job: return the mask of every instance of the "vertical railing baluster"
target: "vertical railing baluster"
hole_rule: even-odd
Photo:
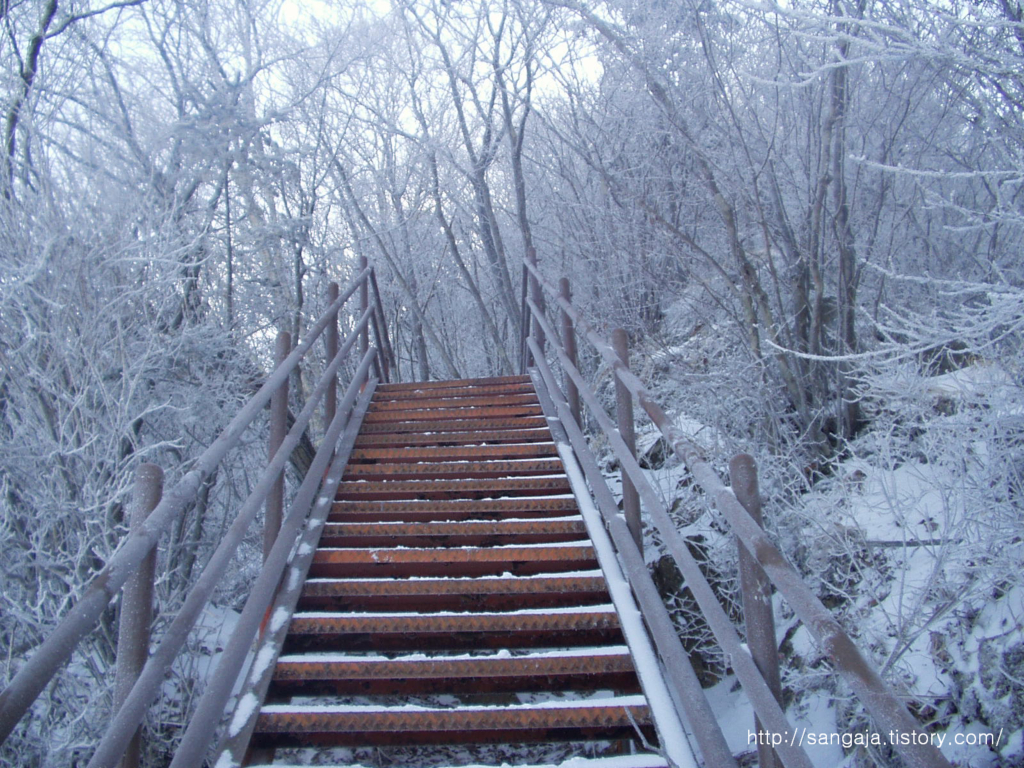
[[[530,326],[530,311],[527,302],[529,280],[527,267],[524,265],[522,270],[521,293],[521,312],[520,335],[520,375],[526,374],[528,366],[529,354],[527,342]]]
[[[383,328],[384,316],[378,292],[374,291],[374,295],[370,299],[373,303],[373,310],[371,314],[371,321],[377,348],[375,367],[379,379],[386,384],[390,382],[390,370],[387,352],[386,335]],[[374,283],[374,271],[371,270],[370,282],[372,287]]]
[[[119,622],[113,709],[115,713],[121,708],[144,666],[149,653],[150,631],[153,614],[153,598],[156,558],[155,546],[126,583],[123,590]],[[139,466],[136,471],[130,511],[130,531],[134,532],[140,527],[162,498],[163,472],[156,464],[146,463]],[[137,768],[140,762],[142,746],[141,725],[132,738],[121,760],[120,768]]]
[[[575,331],[571,317],[563,308],[561,312],[561,325],[563,350],[573,366],[577,366],[577,352]],[[567,400],[571,411],[578,425],[582,426],[580,397],[578,387],[568,375],[564,376]],[[569,280],[563,276],[559,282],[560,296],[567,304],[571,304],[571,292]]]
[[[390,341],[386,315],[376,277],[375,268],[370,273],[370,286],[373,292],[373,299],[375,307],[375,315],[379,324],[381,348],[384,360],[385,383],[390,383],[392,374],[398,377],[399,373],[397,362]]]
[[[336,311],[326,328],[325,336],[326,356],[326,363],[328,364],[337,356],[339,339],[338,324],[338,316]],[[336,373],[332,376],[325,398],[324,429],[333,421],[337,406],[337,399],[338,377]],[[327,303],[330,307],[339,297],[339,285],[335,282],[331,282],[328,287],[327,296]]]
[[[766,574],[742,543],[737,540],[739,552],[739,570],[747,644],[756,665],[776,700],[782,704],[781,683],[771,593],[771,584]],[[753,457],[747,454],[739,454],[732,459],[729,466],[732,490],[742,506],[759,526],[763,527],[757,472]],[[762,728],[756,714],[754,720],[758,749],[758,764],[763,768],[781,768],[782,765],[773,749],[760,736]]]
[[[359,288],[359,312],[358,317],[362,317],[369,306],[369,279],[362,282]],[[360,333],[359,360],[364,357],[369,348],[369,325]],[[358,262],[358,270],[360,274],[368,268],[368,261],[366,256],[360,256]]]
[[[267,559],[276,539],[282,521],[285,474],[283,470],[271,488],[266,499],[263,544],[263,561]],[[273,458],[287,434],[288,383],[286,379],[273,395],[270,404],[270,425],[268,443],[268,463]],[[275,353],[275,370],[291,352],[291,336],[287,331],[280,331],[277,337]]]
[[[540,312],[543,313],[545,309],[545,303],[544,294],[540,282],[535,275],[531,273],[530,278],[530,295],[531,299]],[[533,323],[531,327],[531,335],[536,339],[538,347],[542,353],[545,349],[546,338],[543,330],[538,323]],[[532,267],[537,268],[537,259],[535,247],[528,248],[526,257]]]
[[[632,455],[636,457],[636,446],[632,396],[627,387],[614,375],[616,398],[617,426],[622,438]],[[623,510],[628,527],[638,548],[643,553],[643,541],[639,495],[635,485],[624,470],[620,470],[623,500]],[[612,347],[624,365],[629,368],[628,338],[625,330],[618,328],[612,332]]]

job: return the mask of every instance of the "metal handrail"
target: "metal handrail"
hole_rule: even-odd
[[[328,349],[332,349],[330,327],[337,327],[339,311],[356,292],[376,282],[372,267],[363,268],[341,296],[332,283],[329,305],[299,344],[285,358],[215,440],[193,463],[193,468],[165,493],[141,526],[135,526],[105,567],[86,585],[81,598],[0,694],[0,744],[7,738],[41,692],[74,651],[80,641],[95,627],[102,613],[157,544],[158,540],[197,498],[199,492],[243,434],[310,351],[319,337],[328,329]],[[377,337],[387,339],[379,291],[373,290],[375,300],[365,310],[336,355],[330,360],[287,436],[268,464],[213,555],[113,720],[89,766],[113,765],[121,757],[170,667],[275,481],[279,478],[322,400],[326,406],[328,392],[337,385],[337,372],[357,340],[368,338],[371,321]],[[371,362],[377,364],[385,380],[391,370],[382,343],[369,348],[327,432],[275,544],[259,584],[280,581],[283,560],[275,576],[273,572],[282,556],[286,559],[292,545],[285,538],[302,520],[302,503],[308,511],[341,430],[346,424],[358,392],[372,381],[368,373]]]
[[[528,259],[523,262],[534,284],[545,290],[559,308],[568,315],[612,371],[617,380],[633,394],[674,451],[682,459],[698,485],[711,497],[738,539],[777,588],[877,723],[888,729],[916,736],[912,739],[901,739],[892,745],[909,765],[934,768],[949,768],[950,764],[931,742],[922,728],[780,551],[740,503],[732,489],[726,487],[696,445],[674,425],[637,376],[633,374],[608,343],[590,327],[577,311]],[[564,373],[575,382],[605,434],[622,467],[641,490],[647,509],[699,604],[717,640],[732,657],[733,667],[759,718],[766,728],[780,734],[793,732],[787,721],[776,720],[781,711],[773,696],[764,696],[767,685],[712,592],[699,597],[706,583],[663,505],[601,406],[588,383],[568,361],[540,306],[528,301],[535,327],[547,332]],[[786,765],[807,765],[805,753],[786,755],[788,745],[784,743],[776,748]],[[531,348],[537,365],[545,351],[536,343]],[[620,551],[627,547],[618,537],[614,540]],[[728,626],[720,624],[723,616]]]

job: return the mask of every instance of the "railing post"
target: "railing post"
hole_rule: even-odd
[[[271,488],[266,499],[263,544],[263,560],[266,561],[277,537],[282,522],[285,474],[283,470]],[[268,462],[272,460],[287,434],[288,382],[286,378],[272,397],[270,405],[270,424],[268,444]],[[275,370],[291,352],[291,336],[287,331],[280,331],[277,337],[275,355]]]
[[[123,589],[119,621],[113,706],[114,714],[120,709],[139,676],[149,653],[150,631],[153,613],[153,595],[156,559],[155,546],[126,583]],[[163,484],[163,471],[156,464],[144,463],[136,469],[130,515],[130,532],[136,531],[161,500]],[[141,727],[138,727],[121,760],[120,768],[138,768],[141,755]]]
[[[575,332],[572,319],[563,307],[561,314],[561,320],[562,340],[564,352],[573,366],[577,366],[577,352]],[[567,401],[577,424],[582,426],[580,396],[576,383],[570,377],[565,376],[565,382]],[[569,280],[563,276],[559,282],[560,296],[567,304],[571,303],[571,293]]]
[[[332,362],[338,351],[338,316],[336,312],[327,325],[325,335],[326,357],[327,364]],[[332,376],[326,393],[325,400],[324,430],[333,420],[337,406],[337,397],[338,377],[336,373]],[[339,285],[335,282],[331,282],[328,287],[327,296],[327,303],[330,307],[339,297]]]
[[[359,317],[363,317],[369,305],[369,279],[363,281],[359,288]],[[365,355],[369,348],[369,325],[360,333],[359,360]],[[367,256],[361,255],[358,261],[358,272],[361,273],[367,269],[368,265]]]
[[[767,576],[741,542],[737,540],[739,552],[739,570],[747,644],[756,665],[776,700],[782,704],[781,684],[771,594],[771,584]],[[740,453],[730,461],[730,480],[733,491],[742,506],[759,526],[763,526],[756,465],[752,456]],[[760,721],[755,714],[754,725],[758,735],[758,764],[763,768],[781,768],[782,765],[773,749],[760,735],[762,729]]]
[[[377,361],[374,366],[379,372],[379,377],[382,382],[390,383],[390,370],[387,352],[387,346],[383,326],[385,321],[379,295],[375,287],[375,271],[371,270],[369,281],[374,290],[373,300],[373,311],[371,315],[371,322],[377,347]]]
[[[524,265],[522,269],[521,292],[521,312],[520,335],[520,374],[525,375],[528,367],[529,353],[527,341],[530,325],[530,311],[527,301],[529,280],[527,267]]]
[[[544,297],[540,282],[536,276],[531,273],[529,281],[530,283],[530,295],[533,302],[542,313],[545,308],[545,304]],[[531,326],[534,337],[541,352],[544,352],[546,339],[544,332],[539,323],[533,323]],[[529,246],[526,257],[532,267],[537,268],[537,259],[535,247]]]
[[[370,286],[373,292],[373,299],[375,307],[375,317],[380,327],[375,327],[378,333],[383,358],[384,378],[384,383],[390,383],[392,372],[398,377],[397,362],[390,342],[387,324],[387,319],[374,268],[370,273]]]
[[[627,388],[613,372],[616,395],[617,424],[619,433],[632,455],[636,457],[636,446],[632,396]],[[639,495],[635,485],[624,469],[620,469],[623,500],[623,510],[627,525],[639,550],[643,553],[643,542]],[[629,368],[628,338],[625,330],[618,328],[612,332],[612,347],[624,365]]]

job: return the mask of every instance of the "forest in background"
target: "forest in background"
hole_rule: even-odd
[[[533,246],[546,275],[571,279],[575,305],[605,334],[620,326],[630,333],[634,366],[722,460],[742,449],[758,456],[772,531],[851,627],[862,626],[871,601],[891,611],[879,638],[862,638],[888,676],[916,690],[900,659],[922,643],[947,667],[946,694],[918,703],[941,724],[1000,722],[1014,734],[1024,727],[1024,617],[1020,616],[1024,450],[1021,335],[1024,324],[1024,11],[1020,0],[657,0],[403,0],[333,3],[287,0],[0,0],[0,624],[0,681],[9,679],[126,535],[124,511],[134,466],[149,460],[180,476],[265,376],[277,329],[298,335],[323,306],[328,282],[347,283],[361,255],[376,264],[403,380],[507,374],[518,369],[522,257]],[[65,765],[86,754],[105,721],[117,614],[113,609],[1,752],[32,764]],[[913,466],[930,468],[926,491],[941,496],[931,523],[904,536],[932,539],[928,583],[888,600],[899,562],[856,541],[856,520],[836,517],[875,473]],[[252,463],[226,464],[164,545],[159,594],[161,616],[179,604],[247,488],[264,443],[254,434]],[[1017,608],[970,653],[949,640],[951,621],[970,635],[985,607],[1017,596]],[[183,669],[149,728],[170,743],[194,692]],[[251,560],[240,562],[220,601],[235,604],[259,558],[255,532]],[[826,686],[810,663],[786,680],[794,692]],[[936,378],[973,370],[974,384],[951,395]],[[996,665],[989,685],[977,669],[982,654]],[[581,367],[608,380],[594,357]]]

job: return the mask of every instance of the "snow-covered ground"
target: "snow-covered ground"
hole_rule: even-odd
[[[929,731],[933,741],[954,765],[975,768],[1024,765],[1024,520],[1021,477],[1024,461],[1017,446],[1024,397],[1018,384],[999,365],[977,364],[936,377],[908,368],[878,383],[879,402],[865,404],[873,421],[824,476],[796,493],[777,481],[771,456],[759,456],[767,525],[788,556]],[[783,662],[783,684],[791,722],[816,766],[890,765],[893,757],[872,741],[879,734],[845,686],[830,674],[828,662],[779,596],[775,596],[776,624]],[[707,555],[709,576],[726,603],[735,599],[735,546],[717,515],[691,487],[685,469],[671,456],[662,460],[653,428],[638,435],[639,454],[653,457],[647,474],[674,513],[681,528]],[[733,753],[752,752],[753,713],[730,670],[713,667],[726,662],[707,649],[707,692]],[[724,463],[722,434],[687,418],[686,432]],[[670,593],[683,585],[669,578],[657,535],[647,529],[648,562]],[[685,600],[676,600],[680,628],[694,643],[704,639]],[[607,460],[609,484],[620,494],[616,464]]]

